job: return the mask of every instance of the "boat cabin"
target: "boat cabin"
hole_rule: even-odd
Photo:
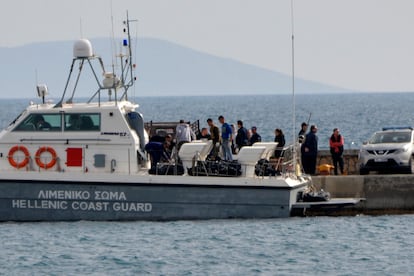
[[[145,130],[142,115],[135,111],[136,106],[125,100],[116,104],[112,102],[105,103],[73,104],[63,104],[60,108],[50,104],[30,105],[25,111],[4,130],[0,134],[0,162],[9,163],[9,165],[3,163],[0,167],[15,170],[25,169],[29,171],[41,171],[46,170],[59,171],[110,172],[131,173],[147,167],[147,162],[144,147],[149,140]]]

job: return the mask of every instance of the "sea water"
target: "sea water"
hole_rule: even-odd
[[[356,93],[354,94],[307,95],[297,95],[294,100],[296,113],[295,120],[295,129],[292,125],[293,119],[292,112],[293,100],[291,95],[265,95],[221,96],[199,97],[187,97],[137,98],[138,103],[146,121],[177,121],[181,119],[188,121],[200,120],[201,127],[207,127],[206,119],[211,117],[219,127],[218,116],[223,115],[228,123],[237,125],[237,120],[243,120],[245,128],[257,127],[258,132],[265,141],[274,141],[274,130],[278,128],[282,129],[288,143],[292,141],[299,131],[301,122],[317,125],[318,129],[319,143],[319,148],[329,148],[329,138],[334,128],[338,128],[345,139],[345,148],[352,149],[358,149],[363,142],[369,139],[373,132],[388,126],[414,126],[414,93]]]
[[[29,223],[0,223],[0,274],[5,275],[205,275],[413,275],[414,241],[412,230],[414,226],[414,216],[409,215],[394,216],[318,217],[258,220],[217,220],[195,221],[153,222],[87,222]]]
[[[390,275],[413,275],[414,269],[411,263],[414,259],[413,214],[390,216],[319,217],[257,220],[222,220],[155,222],[92,222],[22,223],[0,223],[0,274],[5,275],[163,275]],[[200,120],[201,127],[206,126],[205,120],[210,117],[217,122],[217,117],[222,114],[229,123],[234,123],[239,119],[243,120],[246,127],[256,126],[264,141],[273,141],[274,128],[283,128],[288,142],[292,140],[302,121],[318,125],[319,147],[328,147],[328,139],[334,127],[338,127],[345,138],[347,148],[357,148],[375,131],[385,126],[402,125],[413,126],[413,111],[414,95],[410,93],[378,94],[300,95],[296,97],[296,128],[292,124],[292,97],[284,95],[267,96],[161,97],[135,98],[146,121],[177,121],[181,119],[191,121]],[[4,129],[23,109],[30,100],[0,100],[0,125]]]
[[[130,100],[139,104],[138,111],[142,113],[145,121],[177,121],[181,119],[192,122],[199,120],[201,127],[207,127],[206,119],[211,118],[219,127],[218,116],[223,115],[229,124],[237,125],[237,120],[242,120],[246,128],[256,127],[263,141],[273,141],[275,127],[283,130],[287,142],[291,143],[299,131],[301,122],[318,125],[319,148],[329,148],[329,138],[332,133],[333,128],[339,128],[342,135],[345,139],[345,149],[358,149],[363,142],[369,139],[373,132],[389,126],[414,126],[414,93],[350,93],[348,94],[308,95],[296,95],[294,101],[291,95],[251,95],[217,96],[171,97],[135,97]],[[19,115],[31,100],[27,99],[1,99],[0,104],[0,129],[4,128]],[[296,117],[292,116],[293,100],[295,104]],[[293,118],[296,124],[293,126]],[[34,102],[39,103],[40,99]]]

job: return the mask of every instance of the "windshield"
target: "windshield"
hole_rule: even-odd
[[[411,132],[377,132],[379,133],[375,133],[373,137],[368,141],[372,144],[385,143],[409,143],[411,140]]]
[[[16,122],[22,115],[26,113],[26,110],[25,110],[17,116],[9,125],[10,126],[15,124]]]

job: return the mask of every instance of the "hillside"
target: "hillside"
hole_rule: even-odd
[[[136,61],[138,82],[135,90],[136,95],[145,96],[221,95],[246,94],[284,94],[291,93],[291,77],[287,75],[229,59],[211,55],[165,41],[151,38],[143,38],[138,40]],[[66,82],[72,58],[73,40],[64,42],[49,42],[32,44],[13,48],[0,48],[0,71],[3,90],[0,97],[5,98],[28,97],[32,98],[36,92],[35,87],[36,83],[47,83],[52,97],[60,97]],[[298,94],[347,92],[343,89],[305,80],[296,79],[296,90]],[[95,53],[103,56],[107,71],[111,71],[111,42],[107,39],[94,39],[92,42]],[[84,86],[85,91],[81,96],[89,96],[96,90],[96,86],[93,84]],[[77,73],[77,67],[73,70]]]

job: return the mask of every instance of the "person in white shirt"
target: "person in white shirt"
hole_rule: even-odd
[[[191,142],[191,140],[195,140],[196,138],[196,136],[189,125],[190,124],[185,123],[184,120],[180,120],[180,123],[177,125],[176,130],[176,136],[177,150],[179,150],[184,142],[185,143]]]

